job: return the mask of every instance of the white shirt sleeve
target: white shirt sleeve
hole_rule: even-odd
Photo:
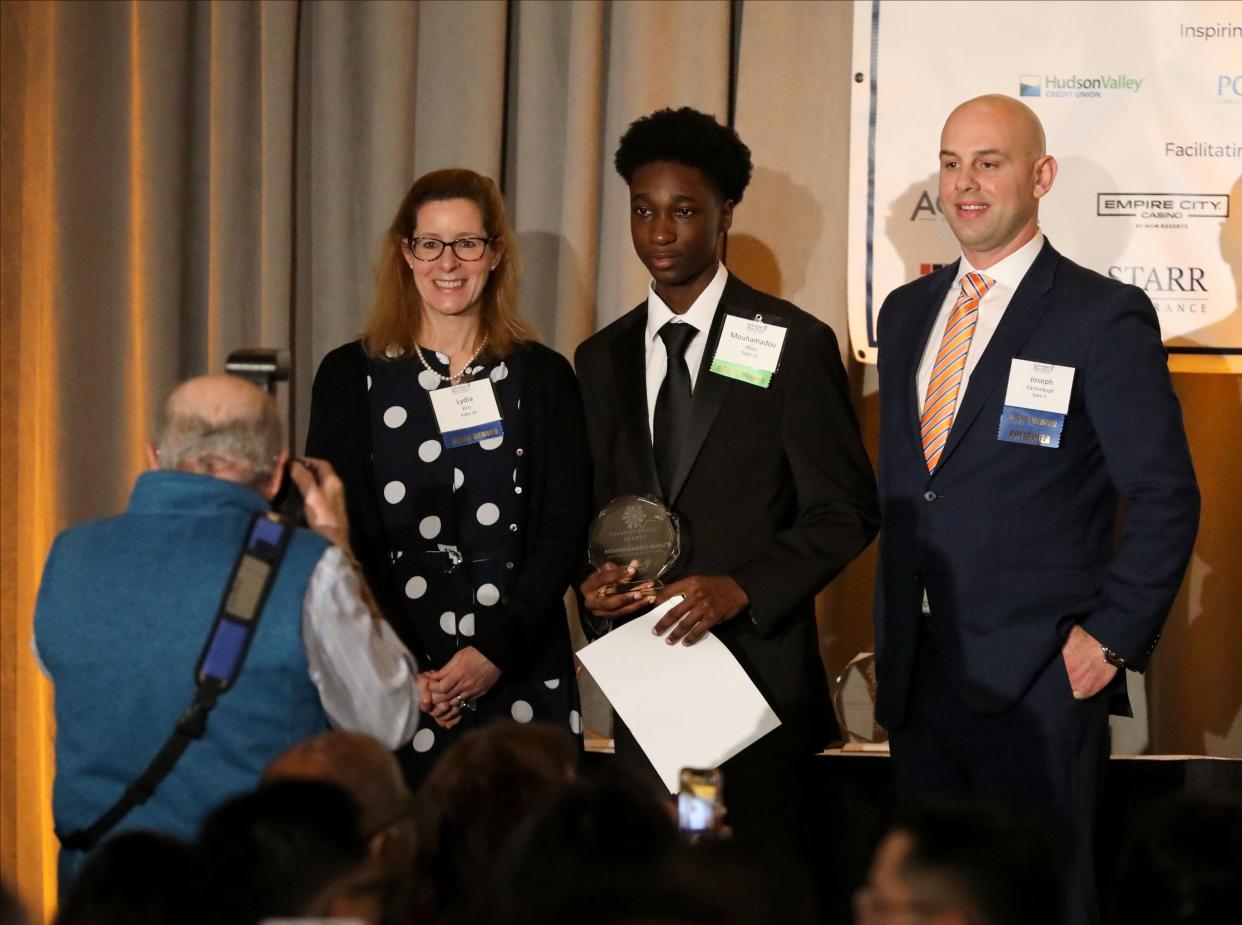
[[[302,606],[302,634],[311,680],[315,684],[328,719],[334,727],[373,735],[393,750],[409,741],[416,731],[420,714],[415,660],[386,621],[371,612],[361,595],[359,574],[339,548],[332,546],[326,551],[313,571]]]

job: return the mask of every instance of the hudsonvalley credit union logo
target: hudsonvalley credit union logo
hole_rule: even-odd
[[[1019,97],[1060,98],[1098,98],[1119,93],[1139,93],[1147,78],[1130,76],[1124,73],[1112,74],[1082,75],[1077,74],[1057,75],[1025,74],[1019,75]]]

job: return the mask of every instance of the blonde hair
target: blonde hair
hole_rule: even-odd
[[[422,303],[401,250],[401,241],[413,235],[419,209],[427,202],[466,199],[479,207],[486,235],[504,242],[497,268],[491,272],[482,295],[481,330],[487,338],[487,355],[507,357],[518,344],[537,340],[537,334],[518,316],[517,299],[521,260],[517,239],[509,222],[503,198],[494,181],[468,169],[454,168],[431,172],[420,177],[408,191],[384,237],[375,273],[377,286],[375,302],[362,334],[363,345],[371,355],[383,355],[392,346],[410,352],[418,344],[422,315]]]

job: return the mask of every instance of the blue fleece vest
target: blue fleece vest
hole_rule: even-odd
[[[159,750],[195,693],[194,671],[252,513],[268,509],[265,499],[248,488],[206,476],[163,471],[140,475],[125,514],[70,528],[57,538],[44,569],[35,615],[37,649],[55,687],[56,769],[52,807],[57,826],[66,833],[90,824],[121,795]],[[326,728],[326,718],[309,674],[301,632],[302,603],[311,574],[329,544],[312,531],[300,530],[293,537],[265,607],[239,679],[211,713],[204,737],[192,744],[149,802],[133,810],[114,831],[142,828],[193,839],[203,817],[223,801],[254,786],[267,762],[286,747]],[[65,888],[83,859],[81,852],[61,851],[61,889]]]

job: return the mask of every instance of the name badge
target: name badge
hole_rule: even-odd
[[[485,378],[460,385],[437,389],[429,393],[445,447],[450,449],[476,443],[503,435],[501,416],[490,379]]]
[[[781,325],[763,322],[762,315],[749,319],[729,314],[725,319],[715,354],[710,365],[711,372],[764,388],[769,386],[773,375],[777,369],[787,329]]]
[[[1005,401],[998,430],[998,440],[1051,448],[1059,447],[1070,400],[1071,391],[1075,370],[1071,367],[1016,359],[1012,360]]]

